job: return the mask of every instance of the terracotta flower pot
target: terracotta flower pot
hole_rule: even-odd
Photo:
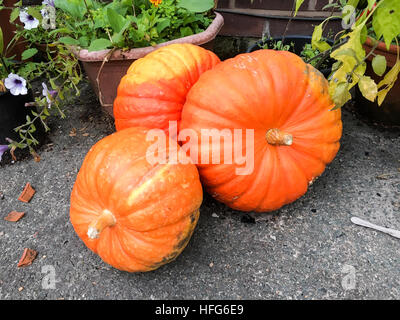
[[[374,121],[389,125],[400,125],[400,77],[396,82],[394,86],[389,92],[381,107],[375,102],[371,102],[363,97],[357,87],[356,94],[356,107],[359,112]],[[394,66],[397,60],[397,51],[400,50],[397,45],[392,45],[388,51],[384,42],[380,42],[374,52],[377,55],[381,55],[386,57],[388,67],[387,71]],[[371,63],[367,63],[366,75],[369,76],[378,84],[383,78],[374,73]],[[374,45],[374,41],[372,38],[368,38],[363,46],[367,54],[371,51]],[[371,55],[367,60],[372,61],[374,55]]]
[[[126,73],[130,65],[136,60],[161,47],[176,43],[190,43],[203,46],[208,49],[213,49],[213,41],[223,25],[224,21],[223,17],[218,13],[210,26],[204,32],[170,41],[154,46],[132,49],[128,51],[114,50],[111,55],[111,50],[105,50],[90,52],[86,49],[78,50],[75,48],[71,48],[72,51],[81,62],[94,90],[96,93],[102,106],[107,113],[113,116],[113,103],[117,93],[117,88],[121,79]]]

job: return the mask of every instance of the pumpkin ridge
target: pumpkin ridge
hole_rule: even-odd
[[[264,174],[264,170],[257,170],[257,168],[260,168],[269,156],[269,152],[270,152],[269,148],[267,147],[264,151],[263,155],[261,159],[257,164],[258,165],[254,164],[254,170],[257,171],[255,177],[251,178],[252,181],[252,185],[248,188],[244,190],[245,191],[240,194],[235,196],[236,199],[231,201],[227,202],[228,205],[234,205],[234,203],[238,201],[242,197],[247,194],[252,192],[253,189],[258,187],[256,184],[260,176],[260,175]],[[256,206],[254,207],[258,208],[260,204],[264,200],[264,196],[261,196]]]
[[[226,86],[230,85],[234,92],[235,91],[237,92],[236,93],[241,95],[241,97],[244,101],[248,101],[247,97],[246,96],[242,91],[238,85],[237,83],[233,82],[231,77],[227,77],[223,79],[224,83],[225,87]],[[251,108],[240,108],[239,104],[234,103],[233,106],[234,104],[235,109],[246,114],[246,117],[252,119],[253,122],[258,124],[258,125],[262,126],[264,125],[261,120],[257,117],[252,115]],[[250,76],[249,78],[254,80],[254,75],[249,72],[247,72]],[[226,99],[231,98],[225,96],[224,98]],[[222,74],[225,76],[225,73]],[[226,113],[225,116],[226,118]]]
[[[302,147],[303,146],[298,144],[300,143],[296,142],[290,147],[296,150],[298,152],[304,153],[305,154],[321,162],[325,165],[326,164],[320,157],[315,154],[310,152]],[[326,143],[329,144],[331,143]]]
[[[146,187],[148,187],[153,181],[153,179],[155,179],[160,175],[161,175],[173,165],[169,164],[171,163],[163,164],[160,163],[150,169],[147,173],[143,175],[139,182],[133,189],[129,196],[127,201],[129,206],[132,206],[135,197],[136,199],[141,193],[142,192],[146,191]],[[166,153],[169,150],[165,150]]]
[[[271,174],[269,177],[270,181],[269,182],[269,186],[267,190],[267,192],[264,197],[264,201],[268,199],[271,192],[276,191],[272,189],[273,185],[273,181],[279,179],[277,180],[282,179],[282,176],[280,168],[277,165],[279,161],[279,156],[278,151],[276,147],[272,147],[271,149],[273,156],[273,166],[270,166],[274,169],[270,170]],[[274,199],[274,202],[278,202],[278,204],[275,204],[275,207],[280,207],[284,204],[286,203],[287,197],[285,193],[279,200]],[[279,173],[278,179],[277,177],[277,173]],[[257,209],[261,208],[259,206]],[[263,203],[266,201],[262,202]]]
[[[114,252],[117,252],[117,248],[123,254],[128,257],[130,261],[135,261],[135,263],[140,265],[143,271],[146,270],[147,266],[146,261],[145,261],[140,257],[136,256],[133,251],[128,250],[122,242],[121,243],[119,230],[118,228],[112,232],[110,232],[110,236],[111,240],[109,241],[113,244],[112,248]],[[112,266],[116,264],[114,260]],[[114,256],[111,253],[110,256]],[[125,268],[128,269],[129,267]],[[119,262],[118,265],[120,265]],[[130,270],[125,270],[128,271]]]
[[[182,234],[181,239],[177,241],[177,242],[174,246],[173,251],[168,255],[163,258],[160,262],[153,264],[153,265],[149,267],[155,269],[159,267],[159,266],[172,261],[176,259],[179,255],[185,248],[188,244],[191,238],[198,221],[200,213],[198,209],[197,210],[191,213],[190,216],[191,222],[188,227]]]
[[[275,173],[278,170],[277,165],[276,152],[276,148],[274,147],[268,147],[268,151],[270,152],[270,156],[269,158],[271,162],[272,160],[272,164],[267,165],[271,168],[270,173],[268,176],[268,178],[265,190],[262,197],[263,201],[262,200],[254,210],[258,210],[265,202],[269,195],[272,188],[271,187]]]
[[[235,179],[239,178],[243,178],[244,177],[240,175],[236,175],[232,178],[230,177],[226,178],[228,179],[223,181],[221,180],[218,184],[214,184],[211,186],[210,187],[214,189],[217,188],[223,187],[224,186],[228,183],[232,182],[233,183]],[[254,155],[259,154],[266,152],[267,145],[265,143],[258,148],[254,150]],[[207,170],[214,171],[213,169],[216,167],[210,167],[207,165],[203,165],[205,166],[204,168],[202,164],[198,164],[199,171],[202,173]]]
[[[159,90],[163,90],[163,87],[167,87],[169,89],[174,89],[176,88],[170,85],[171,81],[166,80],[162,79],[163,80],[158,80],[157,82],[153,82],[149,81],[139,85],[137,85],[137,89],[133,91],[124,92],[124,96],[123,98],[129,97],[139,99],[150,99],[157,100],[165,102],[177,103],[181,103],[181,101],[177,101],[176,99],[172,98],[169,96],[164,94],[155,96],[154,95],[150,96],[146,95],[143,94],[143,91],[140,92],[140,86],[146,85],[147,86],[153,86]],[[121,97],[117,97],[117,99],[121,99]],[[175,90],[170,90],[173,91]]]
[[[88,183],[88,176],[86,175],[84,175],[84,179],[86,187],[90,189],[93,187],[94,187],[96,194],[97,197],[95,198],[99,199],[99,201],[100,207],[104,208],[107,207],[105,202],[103,200],[99,191],[97,180],[97,179],[92,180],[92,183]],[[106,156],[106,152],[102,152],[101,155],[101,161],[97,162],[101,164],[104,160]],[[97,161],[97,155],[95,155]],[[94,186],[91,185],[93,182]],[[107,150],[107,148],[103,149],[106,150]],[[98,166],[97,164],[96,168]],[[86,172],[88,172],[87,170]],[[96,178],[98,178],[97,176]]]
[[[191,101],[191,109],[196,108],[200,110],[201,110],[201,118],[198,118],[202,121],[209,123],[209,121],[207,121],[207,115],[211,114],[218,117],[219,118],[224,121],[227,121],[232,123],[232,128],[241,128],[241,127],[237,125],[241,123],[239,122],[238,124],[237,120],[235,121],[229,118],[227,118],[227,114],[223,115],[219,113],[215,112],[218,109],[216,108],[212,110],[207,109],[203,106],[202,106],[196,101]],[[193,110],[190,110],[191,115],[192,114],[194,113]],[[206,115],[204,118],[203,114],[207,114]],[[196,131],[198,131],[197,128]]]
[[[120,246],[122,251],[128,256],[135,260],[138,260],[142,262],[143,267],[150,267],[149,263],[151,263],[151,261],[144,258],[140,256],[135,255],[135,254],[134,250],[127,250],[129,249],[125,247],[125,242],[124,244],[121,240],[121,232],[131,232],[129,231],[123,230],[123,228],[126,229],[126,227],[121,225],[120,229],[116,230],[118,237],[117,236],[115,237]],[[131,235],[136,241],[141,242],[146,242],[135,235]],[[148,242],[147,242],[150,246],[151,244],[152,243]]]
[[[259,72],[260,75],[258,79],[260,83],[260,87],[268,88],[271,92],[275,91],[276,84],[275,86],[275,80],[272,73],[267,66],[262,65],[260,60],[256,58],[257,64],[257,70],[261,70],[264,72]],[[271,112],[270,118],[274,119],[276,112],[275,108],[276,110],[277,101],[276,97],[272,94],[273,101],[268,100],[268,106],[266,100],[263,104],[264,108],[268,108],[272,111]],[[262,126],[265,127],[265,123],[262,123]],[[271,96],[269,96],[269,99],[271,99]],[[264,128],[267,130],[270,128]]]
[[[286,154],[284,155],[287,156],[290,160],[292,164],[297,170],[299,173],[300,171],[306,183],[307,187],[304,193],[301,195],[300,196],[304,195],[307,192],[308,188],[308,181],[306,174],[303,169],[303,168],[299,166],[297,162],[296,162],[290,149],[290,148],[280,148],[279,147],[278,152],[282,152]],[[286,176],[290,173],[286,172]]]
[[[187,218],[191,213],[195,211],[195,210],[190,213],[183,215],[177,219],[161,226],[158,226],[151,229],[142,230],[138,230],[130,226],[129,223],[128,223],[125,221],[130,219],[128,218],[138,212],[142,211],[145,209],[141,209],[136,211],[135,211],[125,215],[120,218],[121,220],[125,222],[124,224],[124,228],[125,228],[132,231],[136,233],[141,233],[141,234],[145,233],[149,233],[153,231],[157,230],[161,228],[166,228],[170,226],[178,223]]]
[[[184,59],[173,50],[168,50],[168,54],[174,56],[179,62],[180,64],[184,65],[186,70],[186,74],[185,78],[187,78],[191,86],[193,86],[193,84],[197,81],[194,81],[192,75],[191,71],[191,67],[187,64],[185,59]],[[184,52],[187,53],[188,53],[195,62],[193,66],[197,67],[195,68],[197,72],[197,77],[194,78],[197,79],[198,79],[200,75],[200,73],[198,69],[198,65],[197,61],[194,56],[191,52],[186,46]]]
[[[314,94],[313,93],[312,84],[311,79],[307,78],[307,85],[303,97],[301,101],[293,111],[290,116],[285,122],[282,126],[289,127],[287,126],[291,127],[301,122],[304,122],[304,118],[296,119],[296,120],[292,125],[290,122],[296,116],[298,116],[298,110],[305,106],[303,105],[306,103],[310,105],[313,105],[320,101],[320,97]],[[315,117],[321,113],[326,112],[326,110],[322,108],[316,108],[312,114],[308,114],[307,117],[309,120]],[[310,95],[312,97],[312,101],[306,101],[306,97],[308,99],[307,95]],[[307,69],[309,69],[309,67],[307,64]]]
[[[159,115],[160,111],[161,110],[154,110],[154,111],[149,113],[147,110],[140,110],[144,112],[140,114],[139,113],[139,117],[155,116]],[[159,100],[165,102],[177,104],[181,104],[174,101],[170,101],[152,98],[142,98],[134,97],[141,100]],[[178,110],[162,110],[163,114],[169,114],[180,113],[180,111]],[[120,119],[124,119],[129,120],[131,119],[122,116],[118,118]],[[138,112],[135,112],[135,115],[138,115]]]
[[[172,79],[158,79],[161,80],[165,80],[162,82],[171,82],[171,80],[174,80],[179,79],[179,81],[182,85],[183,89],[187,92],[187,86],[185,85],[185,81],[183,81],[181,80],[187,78],[187,75],[183,74],[178,74],[175,70],[174,68],[173,68],[169,65],[163,60],[158,60],[158,62],[162,64],[165,68],[171,72],[174,76]],[[187,69],[186,65],[185,64],[185,69]],[[175,86],[174,88],[176,89]],[[187,70],[186,71],[187,73]]]
[[[229,115],[225,113],[221,113],[216,111],[219,110],[217,107],[211,110],[204,105],[202,105],[195,99],[191,99],[190,102],[190,107],[191,109],[193,105],[203,112],[206,111],[204,112],[210,113],[217,116],[226,121],[227,120],[235,124],[236,122],[236,125],[236,126],[233,127],[241,127],[237,125],[238,124],[242,124],[243,119],[236,119],[228,118]],[[190,114],[192,114],[192,110],[190,110]]]

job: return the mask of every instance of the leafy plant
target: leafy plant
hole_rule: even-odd
[[[0,27],[0,91],[9,90],[12,95],[23,95],[37,91],[36,83],[42,81],[39,93],[34,96],[34,100],[28,105],[36,107],[26,119],[26,123],[14,129],[20,136],[20,141],[11,141],[8,147],[12,150],[19,148],[28,148],[32,154],[36,155],[34,148],[39,143],[35,135],[36,125],[40,122],[48,132],[47,118],[52,115],[57,115],[63,118],[65,117],[62,107],[70,93],[80,94],[77,85],[82,79],[78,61],[69,51],[64,44],[56,41],[57,37],[53,29],[45,29],[48,25],[46,21],[49,16],[49,1],[44,1],[43,5],[39,7],[22,8],[22,1],[16,3],[14,7],[4,7],[0,0],[0,10],[11,10],[10,22],[15,23],[16,33],[9,43],[5,44]],[[22,53],[20,61],[16,60],[16,56],[9,54],[15,46],[22,43],[27,47]],[[37,59],[41,49],[44,51],[45,59]],[[16,23],[18,18],[24,25]],[[38,44],[44,44],[43,48],[38,48]]]
[[[322,32],[327,22],[332,16],[314,28],[312,43],[312,48],[322,51],[321,56],[325,58],[330,57],[337,61],[333,66],[333,71],[329,79],[329,92],[338,109],[351,99],[350,89],[357,85],[365,98],[371,101],[377,100],[378,105],[382,104],[386,96],[397,80],[400,72],[400,55],[398,51],[397,63],[386,73],[386,57],[373,53],[381,41],[389,48],[393,43],[398,45],[400,34],[400,1],[396,0],[340,0],[330,6],[336,6],[343,9],[341,17],[344,25],[350,27],[341,31],[335,36],[336,42],[332,47],[322,39]],[[372,66],[375,73],[383,78],[378,84],[370,77],[365,75],[366,69],[366,62],[367,58],[372,58]],[[367,55],[363,46],[368,36],[374,39],[374,46]],[[301,5],[302,1],[296,0],[296,3]]]
[[[71,45],[92,51],[114,48],[125,49],[149,46],[201,32],[211,24],[213,17],[212,9],[214,5],[214,0],[165,0],[161,1],[135,0],[118,0],[107,3],[93,0],[55,0],[55,6],[64,14],[61,18],[66,24],[57,30],[61,37],[59,41],[67,45]]]
[[[276,42],[271,39],[270,40],[270,41],[263,40],[263,44],[264,43],[261,47],[263,49],[270,49],[282,51],[289,51],[294,48],[294,44],[293,42],[289,44],[283,44],[285,43],[281,40],[276,41]]]

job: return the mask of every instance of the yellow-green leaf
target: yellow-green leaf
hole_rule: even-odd
[[[304,0],[296,0],[296,4],[294,16],[296,16],[301,5],[303,4]]]
[[[400,59],[398,59],[397,62],[390,71],[386,74],[384,78],[378,85],[378,89],[382,89],[378,92],[378,105],[381,105],[386,97],[388,93],[392,88],[397,80],[398,76],[400,72]]]
[[[373,102],[374,102],[377,96],[378,92],[377,83],[376,85],[375,81],[368,76],[365,76],[361,77],[358,83],[359,88],[364,97],[369,100]]]
[[[385,73],[387,66],[387,62],[385,56],[380,55],[376,55],[373,59],[372,62],[372,66],[374,71],[377,75],[381,76]]]
[[[312,39],[311,44],[312,42],[312,49],[317,49],[317,46],[320,41],[321,41],[323,29],[323,25],[321,22],[321,24],[315,27],[312,35]]]
[[[4,47],[4,41],[2,29],[0,26],[0,57],[3,53]]]
[[[335,110],[341,107],[348,101],[351,99],[351,95],[349,91],[349,83],[345,82],[341,82],[330,87],[330,91],[332,99],[335,104],[335,107],[331,110]]]

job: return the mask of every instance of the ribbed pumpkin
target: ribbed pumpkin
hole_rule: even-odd
[[[86,156],[77,177],[71,196],[70,219],[77,234],[90,249],[96,253],[107,263],[118,269],[132,272],[153,270],[177,257],[188,243],[199,217],[199,210],[202,200],[202,190],[196,166],[190,162],[186,164],[161,163],[152,165],[145,156],[152,142],[146,141],[147,128],[131,128],[110,135],[93,146]],[[184,153],[173,140],[169,140],[165,151],[169,153],[169,146],[178,147],[177,151]]]
[[[199,139],[199,159],[194,159],[199,163],[198,167],[201,179],[212,196],[235,209],[245,211],[271,211],[295,200],[306,192],[309,184],[323,172],[326,165],[333,160],[338,150],[342,131],[341,110],[330,111],[334,106],[328,93],[328,82],[319,71],[304,62],[297,56],[288,52],[269,50],[260,50],[249,54],[243,54],[223,62],[202,76],[188,94],[182,115],[181,129],[193,129],[200,138],[202,129],[230,129],[242,129],[243,145],[236,139],[233,144],[246,155],[245,129],[254,130],[254,152],[248,156],[254,156],[254,169],[246,175],[238,175],[236,169],[245,166],[234,161],[230,164],[222,162],[225,156],[221,156],[221,164],[202,164],[200,158],[210,151],[218,153],[222,155],[224,146],[222,138],[216,142]]]
[[[114,114],[116,129],[121,130],[130,127],[138,126],[150,128],[157,128],[166,130],[170,121],[180,121],[182,108],[189,90],[198,79],[202,73],[212,68],[220,62],[219,58],[212,52],[198,46],[190,44],[173,44],[156,50],[133,63],[126,74],[122,79],[118,87],[117,96],[114,102]]]

